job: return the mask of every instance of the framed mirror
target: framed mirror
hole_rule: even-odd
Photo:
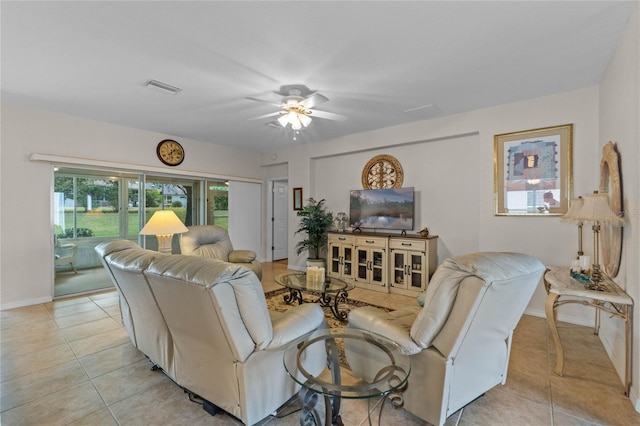
[[[620,163],[619,156],[614,143],[610,141],[603,148],[603,154],[600,166],[600,177],[599,192],[608,194],[610,208],[620,217],[624,217],[621,175],[620,174]],[[601,241],[602,263],[605,273],[611,277],[617,276],[621,260],[623,227],[619,226],[614,226],[605,222],[602,226],[600,234]]]

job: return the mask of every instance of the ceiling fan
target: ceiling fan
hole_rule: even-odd
[[[309,125],[313,118],[319,118],[338,121],[344,121],[348,117],[343,115],[314,109],[316,106],[329,101],[327,97],[309,89],[303,85],[287,85],[281,87],[279,91],[273,93],[274,100],[270,100],[251,97],[245,99],[266,103],[281,108],[278,111],[251,118],[253,120],[279,116],[277,120],[280,125],[285,129],[289,124],[293,130],[298,130]]]

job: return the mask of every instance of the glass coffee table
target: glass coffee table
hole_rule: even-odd
[[[350,329],[340,334],[326,330],[315,334],[305,340],[291,343],[284,352],[284,367],[292,379],[302,386],[298,395],[301,408],[300,424],[309,425],[341,425],[340,408],[342,398],[351,399],[383,397],[390,400],[395,409],[403,406],[403,393],[407,386],[411,369],[409,356],[401,353],[397,344],[387,338],[361,330]],[[379,422],[380,425],[384,400],[380,405]],[[340,362],[339,351],[344,351],[343,363]],[[324,398],[324,410],[321,403],[319,398]]]
[[[284,296],[285,303],[292,304],[296,301],[300,304],[305,302],[302,293],[305,292],[319,296],[314,300],[309,300],[309,302],[318,303],[324,307],[329,307],[336,318],[341,321],[347,321],[348,312],[339,310],[339,304],[346,302],[348,296],[348,292],[356,286],[343,280],[331,277],[326,277],[324,283],[308,281],[306,273],[300,272],[287,273],[276,276],[275,281],[289,290],[289,294]]]

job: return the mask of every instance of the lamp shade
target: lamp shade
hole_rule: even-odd
[[[623,224],[624,220],[621,218],[610,208],[607,195],[602,193],[597,193],[585,197],[582,207],[576,212],[576,220],[587,222],[592,222],[609,223],[620,226]]]
[[[561,220],[566,221],[577,221],[579,222],[583,220],[579,218],[578,213],[582,208],[584,204],[584,199],[581,197],[571,200],[571,205],[569,209],[566,214],[561,217]]]
[[[173,210],[160,210],[155,212],[150,219],[139,233],[142,235],[152,235],[175,234],[188,232],[188,229],[177,216]]]

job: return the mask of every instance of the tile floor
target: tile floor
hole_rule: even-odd
[[[158,371],[151,371],[149,361],[133,347],[120,321],[117,294],[112,291],[93,295],[57,300],[51,303],[0,312],[0,423],[6,425],[240,425],[239,421],[227,415],[210,416],[198,405],[190,402],[182,390]],[[516,329],[507,384],[497,387],[450,418],[447,424],[476,425],[619,425],[640,424],[640,414],[634,411],[630,401],[622,395],[622,385],[598,338],[586,327],[561,323],[560,332],[566,347],[566,376],[557,378],[552,372],[555,360],[555,350],[544,319],[525,315]],[[367,401],[348,400],[343,402],[342,417],[346,425],[367,425]],[[390,307],[413,302],[410,298],[355,289],[350,296]],[[383,410],[382,425],[423,425],[422,421],[404,410],[387,407]],[[273,275],[286,271],[286,264],[265,263],[263,282],[266,291],[274,288]],[[300,419],[294,414],[284,418],[266,418],[261,425],[298,425]]]

